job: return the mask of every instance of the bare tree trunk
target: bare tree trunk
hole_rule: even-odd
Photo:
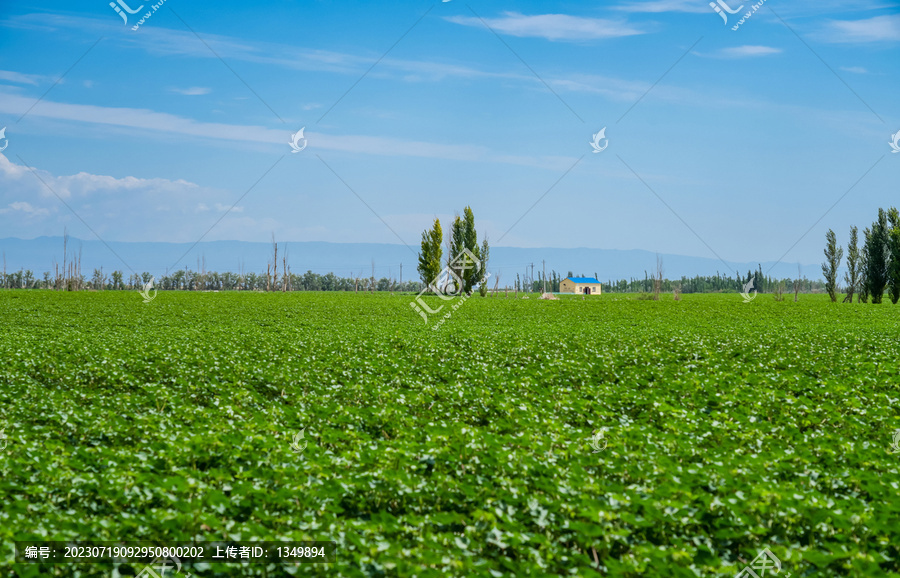
[[[272,240],[274,249],[274,259],[273,257],[274,265],[274,282],[272,290],[277,290],[277,257],[278,247],[275,241],[275,237],[273,232],[272,236]]]
[[[654,300],[659,300],[660,293],[662,284],[663,272],[663,267],[661,258],[657,254],[656,261],[656,273],[653,280]]]
[[[271,263],[267,264],[267,292],[271,291]]]
[[[64,279],[63,283],[68,291],[67,263],[67,252],[68,234],[66,229],[64,227],[64,244],[63,267],[62,266]]]

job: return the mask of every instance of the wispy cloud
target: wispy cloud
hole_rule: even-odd
[[[859,74],[866,74],[869,72],[866,68],[854,66],[855,67],[840,67],[840,69],[850,73]]]
[[[191,87],[186,89],[178,88],[171,88],[170,91],[180,94],[190,96],[205,95],[211,92],[211,88],[201,87]]]
[[[0,70],[0,80],[21,84],[37,85],[45,79],[42,75],[25,74],[12,71]]]
[[[382,57],[378,54],[354,54],[302,47],[296,45],[250,40],[215,34],[203,34],[205,45],[188,31],[154,27],[154,35],[129,35],[123,39],[118,36],[119,27],[105,19],[100,19],[50,14],[16,16],[8,20],[22,25],[32,22],[39,22],[41,26],[51,26],[47,30],[70,29],[111,36],[111,41],[121,42],[156,56],[174,56],[215,60],[217,54],[227,61],[238,61],[275,66],[287,70],[319,71],[358,76],[378,62],[377,68],[372,72],[372,76],[399,78],[408,82],[439,81],[448,78],[508,78],[535,81],[533,76],[502,71],[483,70],[465,65],[432,61]],[[215,50],[215,55],[207,46]]]
[[[239,206],[235,206],[232,208],[231,206],[216,202],[214,205],[214,211],[221,213],[227,211],[235,213],[243,212],[245,207]],[[196,212],[209,212],[211,209],[207,204],[203,203],[198,203],[195,209]]]
[[[29,113],[34,116],[159,132],[246,143],[268,143],[286,149],[288,131],[271,129],[261,126],[202,122],[170,114],[140,109],[62,103],[44,100]],[[383,156],[400,156],[481,162],[495,162],[547,168],[553,170],[563,170],[572,159],[566,157],[548,156],[543,157],[500,155],[483,146],[454,145],[362,135],[335,135],[307,131],[305,134],[313,148]],[[32,105],[31,99],[0,92],[0,112],[16,114]]]
[[[773,55],[783,53],[782,49],[768,46],[756,45],[743,45],[735,47],[727,47],[706,55],[707,56],[722,58],[743,58]],[[703,54],[697,54],[703,56]]]
[[[626,12],[643,13],[682,12],[693,13],[699,13],[711,11],[708,4],[700,0],[653,0],[645,2],[630,2],[611,7],[612,9]]]
[[[485,23],[497,32],[520,37],[541,37],[552,41],[563,40],[569,41],[614,38],[643,34],[645,32],[623,21],[597,18],[591,18],[560,14],[526,15],[515,12],[505,12],[502,17],[481,19],[474,17],[453,16],[444,18],[450,22],[468,26],[483,27]]]
[[[884,15],[861,20],[850,21],[846,20],[837,20],[831,21],[826,25],[824,34],[817,35],[824,41],[837,43],[895,42],[900,40],[900,15]]]

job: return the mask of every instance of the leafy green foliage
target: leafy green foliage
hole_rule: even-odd
[[[860,261],[861,257],[858,245],[858,230],[856,226],[851,226],[850,233],[850,237],[847,249],[847,270],[844,275],[846,294],[843,303],[852,303],[854,294],[860,286]]]
[[[888,282],[888,265],[890,256],[889,237],[889,232],[886,212],[879,207],[878,218],[872,225],[871,229],[867,228],[865,232],[866,277],[867,293],[871,298],[873,304],[880,304]]]
[[[433,225],[432,229],[424,231],[422,235],[421,247],[418,259],[418,271],[423,284],[427,287],[435,283],[441,270],[442,245],[443,234],[439,219],[436,218]]]
[[[895,304],[900,300],[900,212],[897,208],[893,207],[888,212],[888,218],[890,223],[890,227],[887,231],[887,241],[889,248],[890,257],[888,265],[888,281],[891,301]]]
[[[897,576],[900,571],[900,503],[897,499],[900,457],[889,450],[900,387],[896,315],[891,308],[830,307],[827,295],[811,296],[797,303],[758,299],[746,305],[737,295],[683,295],[681,300],[640,301],[624,296],[550,301],[492,298],[468,300],[437,333],[408,309],[409,295],[326,293],[162,293],[149,305],[136,294],[0,291],[0,424],[10,442],[0,454],[0,536],[7,545],[15,539],[174,540],[336,540],[337,563],[302,567],[207,565],[191,569],[196,576],[732,576],[762,548],[769,547],[793,576]],[[12,566],[9,548],[2,563],[16,576],[110,576],[110,565]],[[291,436],[304,427],[309,445],[300,455],[290,449]],[[603,427],[608,446],[594,454],[587,438]],[[112,576],[134,573],[122,565]]]
[[[826,290],[832,302],[836,302],[837,284],[838,271],[843,254],[843,249],[837,243],[836,236],[833,230],[829,229],[826,235],[826,247],[824,251],[826,261],[822,264],[822,268]]]

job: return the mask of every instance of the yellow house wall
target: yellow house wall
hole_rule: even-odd
[[[591,295],[596,294],[598,295],[602,293],[602,284],[578,284],[566,279],[560,282],[560,293],[570,293],[583,294],[584,288],[588,286],[591,290]]]

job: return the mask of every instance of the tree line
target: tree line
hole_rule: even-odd
[[[859,303],[881,304],[886,293],[894,305],[900,298],[900,212],[893,207],[886,211],[879,207],[877,219],[863,231],[864,239],[862,247],[858,245],[858,227],[852,226],[850,230],[850,238],[847,247],[847,268],[843,278],[844,303],[852,303],[855,294]],[[842,289],[838,284],[838,273],[844,253],[843,248],[838,245],[834,231],[829,229],[826,235],[825,258],[822,267],[826,291],[834,303]]]
[[[154,278],[153,288],[163,290],[210,291],[244,290],[253,291],[348,291],[363,292],[380,291],[419,292],[425,287],[418,281],[401,282],[385,277],[378,279],[371,277],[340,277],[330,272],[324,275],[308,271],[301,275],[290,273],[273,280],[272,275],[251,273],[241,274],[229,272],[200,272],[188,270],[179,270],[169,275],[155,278],[148,272],[133,274],[126,278],[123,272],[118,270],[107,274],[96,268],[91,278],[80,275],[55,279],[47,271],[42,279],[36,278],[31,270],[21,269],[12,273],[0,272],[0,287],[7,289],[50,289],[76,291],[81,290],[140,290]]]
[[[801,293],[825,292],[825,283],[820,280],[812,280],[802,276],[795,278],[777,278],[763,274],[761,264],[757,271],[748,271],[746,276],[737,273],[732,277],[718,273],[714,276],[698,276],[691,277],[683,276],[679,279],[662,278],[660,286],[660,291],[671,292],[677,288],[683,293],[739,293],[752,280],[752,289],[759,293],[773,293],[779,289],[798,287]],[[570,270],[565,277],[553,270],[545,275],[539,271],[533,280],[529,277],[523,279],[517,272],[512,287],[516,291],[541,292],[545,287],[548,292],[559,292],[561,280],[577,276]],[[645,270],[645,277],[614,280],[610,279],[602,283],[603,292],[628,293],[648,293],[654,291],[656,279]],[[599,280],[596,271],[592,276]],[[584,273],[576,277],[588,277]]]

